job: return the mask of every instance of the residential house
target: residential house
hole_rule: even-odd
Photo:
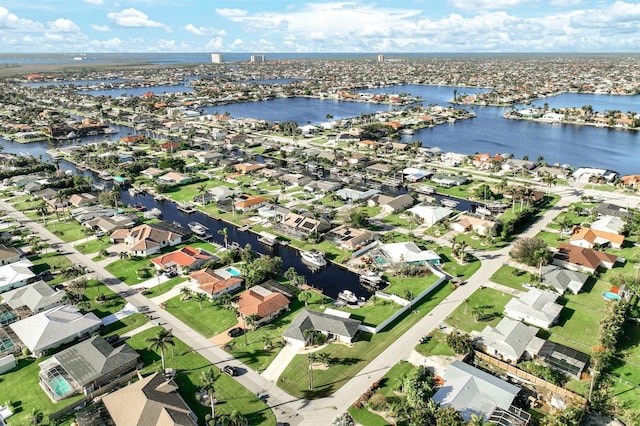
[[[621,177],[620,179],[623,185],[629,187],[633,188],[637,188],[640,187],[640,175],[636,174],[634,175],[626,175]]]
[[[144,378],[139,376],[139,380],[102,397],[102,403],[116,426],[198,426],[197,417],[179,394],[177,385],[172,379],[168,379],[161,373],[154,373]]]
[[[266,164],[250,163],[242,163],[234,165],[235,170],[243,175],[250,174],[266,167]]]
[[[168,185],[180,185],[185,184],[191,181],[192,179],[191,177],[178,172],[171,171],[162,175],[158,177],[158,181]]]
[[[555,303],[558,297],[557,293],[545,290],[541,290],[536,288],[531,288],[528,292],[524,293],[518,297],[514,297],[505,305],[504,314],[509,317],[514,319],[523,321],[529,324],[545,329],[550,328],[555,322],[559,316],[562,309],[562,305]]]
[[[89,205],[95,204],[98,202],[98,198],[96,195],[88,193],[84,193],[80,194],[72,194],[68,200],[69,204],[75,207],[79,207]]]
[[[492,168],[494,164],[499,165],[503,163],[505,159],[502,155],[498,154],[492,157],[489,153],[475,154],[471,161],[474,166],[479,169],[486,170]]]
[[[304,214],[290,212],[285,215],[283,221],[276,225],[280,231],[298,238],[307,238],[313,235],[319,235],[330,229],[331,225],[323,219],[315,219],[312,213],[308,212]]]
[[[528,160],[523,160],[511,158],[504,161],[501,166],[502,170],[516,172],[526,170],[524,171],[529,171],[535,168],[536,164],[532,161]]]
[[[13,247],[8,247],[4,244],[0,244],[0,266],[5,265],[19,261],[21,257],[21,252],[17,249]]]
[[[539,328],[531,326],[510,318],[504,317],[495,327],[487,326],[477,335],[476,344],[486,353],[507,362],[515,364],[522,359],[533,359],[545,341],[536,337]]]
[[[630,217],[632,214],[628,209],[614,204],[608,203],[600,203],[595,209],[597,214],[600,216],[613,216],[621,218]]]
[[[368,204],[372,206],[379,206],[382,208],[382,212],[389,214],[397,213],[405,210],[410,207],[415,203],[415,199],[411,195],[407,194],[402,194],[398,196],[390,196],[379,194],[372,196],[368,201]]]
[[[552,264],[560,266],[569,269],[589,273],[594,273],[600,267],[610,269],[614,267],[616,263],[625,263],[624,259],[604,252],[564,243],[558,246],[558,251],[553,255]]]
[[[267,199],[261,196],[256,196],[249,194],[241,194],[235,198],[234,206],[235,210],[241,212],[245,212],[255,210],[263,206],[267,203]]]
[[[14,262],[0,266],[0,293],[6,292],[6,291],[21,287],[30,282],[36,275],[30,269],[34,264],[28,259],[24,258]]]
[[[527,425],[530,419],[530,415],[524,411],[512,405],[514,400],[521,391],[519,387],[465,363],[455,359],[446,369],[442,376],[444,383],[433,396],[433,400],[444,407],[452,406],[461,413],[465,421],[469,421],[472,415],[481,416],[487,421],[492,423],[498,419],[503,419],[500,424],[517,425]]]
[[[75,305],[60,305],[9,325],[23,344],[28,348],[35,357],[43,356],[49,351],[67,343],[90,336],[100,328],[102,324],[101,320],[91,312],[83,315]]]
[[[403,264],[423,265],[428,264],[438,265],[441,261],[440,257],[432,250],[423,250],[413,242],[409,242],[389,243],[385,244],[378,242],[378,252],[386,261],[388,263],[392,265]]]
[[[576,181],[585,182],[589,182],[593,179],[600,179],[604,181],[612,182],[618,176],[617,172],[605,169],[594,168],[586,167],[580,167],[573,172],[573,177]]]
[[[140,174],[150,179],[155,179],[164,174],[166,172],[162,169],[161,169],[154,167],[150,167],[146,169],[141,171]]]
[[[332,242],[340,248],[345,250],[354,251],[374,238],[374,233],[365,229],[356,228],[346,225],[342,225],[330,230],[324,235],[324,239]]]
[[[371,165],[370,165],[365,168],[365,171],[373,175],[382,176],[387,175],[391,173],[392,169],[391,165],[384,163],[376,163]]]
[[[457,221],[450,224],[450,228],[455,231],[463,233],[468,231],[472,231],[480,235],[486,235],[496,226],[496,222],[482,218],[464,214],[457,216]]]
[[[450,175],[440,174],[435,174],[431,177],[431,181],[435,183],[440,186],[446,187],[459,186],[464,184],[468,182],[468,178],[465,176]]]
[[[290,301],[282,294],[278,292],[273,292],[259,285],[255,285],[241,293],[238,296],[233,302],[238,311],[239,316],[244,319],[246,324],[247,317],[257,317],[256,327],[261,324],[267,323],[282,313],[289,310]]]
[[[616,234],[620,235],[623,234],[625,226],[625,222],[622,218],[614,216],[600,216],[597,220],[590,224],[590,228],[594,230],[605,232],[611,234]]]
[[[89,220],[93,219],[97,217],[104,217],[113,216],[117,213],[117,209],[109,207],[105,207],[101,205],[95,205],[91,206],[86,206],[77,208],[70,211],[71,216],[77,221],[81,223],[81,224]]]
[[[560,167],[548,166],[539,166],[535,171],[538,176],[550,175],[555,178],[560,179],[566,179],[570,176],[571,172],[569,169]]]
[[[335,191],[339,190],[343,185],[339,182],[327,180],[312,180],[304,185],[303,189],[309,192],[313,192],[317,191],[324,194]]]
[[[225,202],[240,194],[241,194],[241,190],[233,189],[223,186],[218,186],[208,189],[207,192],[211,196],[211,200],[217,203]]]
[[[204,164],[210,164],[215,163],[221,159],[224,158],[224,154],[214,151],[200,151],[195,154],[195,158],[197,159],[199,163]]]
[[[361,322],[357,320],[349,318],[349,313],[333,310],[320,312],[303,309],[298,315],[297,315],[283,334],[284,339],[295,348],[304,348],[306,345],[306,338],[305,331],[310,330],[316,330],[326,335],[328,339],[347,344],[353,343]]]
[[[185,232],[179,228],[160,221],[159,223],[139,225],[131,229],[121,229],[114,231],[110,236],[111,244],[124,243],[129,247],[128,251],[133,255],[140,256],[146,256],[157,253],[164,247],[174,246],[182,242]]]
[[[34,283],[6,292],[2,294],[3,301],[15,310],[25,307],[29,309],[34,314],[36,314],[62,304],[66,293],[63,291],[57,291],[51,286],[41,280]]]
[[[419,218],[420,222],[428,226],[432,226],[443,219],[449,216],[453,213],[453,210],[442,206],[436,205],[418,205],[406,210]]]
[[[216,273],[216,271],[210,268],[204,269],[192,272],[189,276],[197,291],[207,294],[210,298],[215,299],[219,298],[222,294],[231,293],[241,288],[243,283],[243,279],[238,277],[223,277]]]
[[[134,227],[138,223],[139,219],[135,214],[116,214],[112,216],[103,216],[94,218],[83,223],[84,226],[90,229],[100,231],[109,234],[119,229],[126,229]]]
[[[609,246],[613,248],[621,248],[624,242],[624,236],[622,235],[606,232],[590,228],[577,226],[573,229],[573,233],[569,241],[570,244],[586,248],[591,248]]]
[[[574,294],[578,294],[589,278],[589,275],[576,271],[568,269],[555,265],[546,265],[541,268],[542,276],[542,284],[552,288],[561,295],[568,291]]]
[[[139,363],[139,354],[125,343],[115,348],[100,335],[95,335],[87,340],[77,344],[56,354],[47,360],[40,363],[40,385],[55,402],[77,393],[89,394],[122,375],[133,371]],[[67,383],[66,387],[60,386],[60,383]]]
[[[179,249],[152,259],[151,261],[154,265],[156,269],[163,271],[170,270],[176,270],[177,272],[188,271],[199,268],[205,263],[211,260],[218,258],[203,249],[190,246],[186,246]]]
[[[434,175],[434,171],[412,167],[408,167],[402,170],[402,172],[404,181],[413,183],[421,181]],[[406,144],[401,144],[404,145]]]
[[[340,197],[340,198],[349,202],[358,202],[363,201],[368,199],[380,191],[373,189],[362,190],[350,188],[343,188],[336,191],[336,196]]]
[[[280,181],[290,186],[296,186],[303,187],[307,184],[313,180],[312,178],[303,174],[299,173],[289,173],[281,176]]]

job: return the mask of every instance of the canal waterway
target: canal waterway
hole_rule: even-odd
[[[126,190],[122,190],[120,201],[126,205],[143,204],[147,209],[158,208],[163,212],[162,220],[172,223],[177,222],[188,231],[188,223],[194,221],[198,222],[208,227],[213,241],[221,245],[224,243],[224,237],[217,232],[222,229],[227,228],[229,243],[236,242],[242,247],[249,243],[255,251],[262,254],[281,257],[283,261],[283,272],[293,266],[297,272],[305,277],[309,285],[323,290],[324,294],[335,299],[340,291],[347,289],[359,296],[367,298],[372,294],[360,285],[358,276],[350,271],[334,264],[330,263],[325,267],[321,268],[310,267],[302,261],[298,250],[292,247],[279,245],[272,247],[267,246],[257,241],[257,234],[250,231],[241,231],[235,226],[224,221],[215,219],[200,212],[196,212],[189,214],[179,211],[176,203],[169,201],[157,201],[149,194],[140,194],[133,196]]]

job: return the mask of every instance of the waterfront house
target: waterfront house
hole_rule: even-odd
[[[563,306],[556,303],[558,297],[557,293],[545,290],[541,290],[536,288],[531,288],[528,292],[524,293],[518,297],[514,297],[505,305],[504,314],[509,317],[545,329],[547,329],[553,325],[559,316]]]
[[[74,209],[70,211],[71,216],[76,220],[82,224],[87,221],[91,220],[97,217],[108,217],[113,216],[117,213],[117,209],[109,207],[105,207],[101,205],[94,205],[90,206],[79,207]]]
[[[250,163],[242,163],[234,165],[235,170],[243,175],[250,174],[266,167],[266,164]]]
[[[614,171],[606,169],[595,168],[587,167],[580,167],[573,172],[573,177],[576,181],[583,182],[590,182],[594,179],[598,179],[604,181],[611,182],[618,177],[618,173]]]
[[[622,235],[606,232],[590,228],[577,226],[574,229],[569,241],[570,244],[586,248],[591,248],[607,246],[614,248],[621,248],[624,242],[624,236]]]
[[[116,214],[112,216],[103,216],[94,218],[83,223],[84,226],[90,229],[110,234],[117,229],[121,229],[132,228],[138,223],[139,219],[135,214]]]
[[[384,163],[376,163],[366,167],[365,170],[369,175],[382,176],[387,175],[391,173],[392,169],[391,165]]]
[[[401,212],[410,207],[415,203],[415,199],[410,194],[402,194],[398,196],[389,196],[381,194],[376,194],[368,200],[368,205],[373,206],[380,206],[383,213],[390,214]]]
[[[255,210],[263,206],[267,203],[267,199],[261,196],[256,196],[249,194],[241,194],[235,198],[234,206],[236,211],[245,212]]]
[[[468,178],[465,176],[450,175],[440,174],[435,174],[431,177],[431,181],[435,183],[440,186],[446,187],[459,186],[464,184],[468,182]]]
[[[546,286],[551,287],[562,296],[567,290],[574,294],[578,294],[589,278],[589,275],[576,271],[568,269],[555,265],[546,265],[541,268],[542,278],[542,284]]]
[[[232,189],[224,186],[217,186],[207,190],[207,193],[211,196],[211,200],[217,203],[225,202],[238,195],[242,192],[236,189]]]
[[[598,216],[612,216],[621,218],[630,217],[633,215],[627,208],[619,206],[614,204],[608,203],[601,203],[594,208]]]
[[[611,234],[616,234],[620,235],[623,234],[626,225],[624,220],[622,218],[614,216],[606,216],[599,216],[599,218],[590,225],[591,229],[604,232]]]
[[[273,292],[259,285],[255,285],[241,293],[233,300],[233,304],[241,318],[246,321],[248,317],[258,317],[255,327],[269,322],[284,312],[289,310],[290,301],[282,294],[278,292]]]
[[[180,185],[185,184],[191,181],[193,179],[189,176],[178,172],[171,171],[162,175],[158,177],[158,181],[165,184],[170,185]]]
[[[78,207],[95,204],[98,202],[98,198],[96,195],[88,193],[82,193],[80,194],[73,194],[70,196],[68,201],[70,205],[75,206],[73,207]]]
[[[58,401],[77,393],[89,394],[117,378],[134,370],[139,362],[139,354],[125,343],[115,348],[100,335],[95,335],[85,341],[77,344],[56,354],[47,360],[39,364],[40,371],[39,375],[41,386],[53,401]],[[60,385],[66,382],[66,386]]]
[[[632,175],[626,175],[621,177],[620,180],[623,185],[627,187],[636,188],[640,187],[640,175],[636,174]]]
[[[197,426],[198,422],[197,417],[179,394],[177,384],[171,379],[166,378],[163,373],[154,373],[146,377],[139,376],[139,380],[103,396],[102,402],[115,426]]]
[[[431,226],[445,218],[451,215],[454,212],[451,209],[437,205],[418,205],[408,209],[407,212],[417,216],[420,222],[428,226]]]
[[[127,249],[131,255],[140,256],[146,256],[157,253],[164,247],[174,246],[180,243],[185,235],[178,227],[172,226],[163,222],[151,224],[143,224],[131,229],[121,229],[114,231],[110,236],[111,244],[123,243],[130,248]]]
[[[23,258],[14,262],[0,266],[0,293],[24,286],[32,280],[36,275],[29,269],[34,265],[29,259]]]
[[[12,263],[19,261],[22,255],[20,251],[13,247],[8,247],[4,244],[0,244],[0,266],[6,265]]]
[[[213,151],[200,151],[195,153],[195,157],[200,164],[210,164],[215,163],[225,156],[221,153]]]
[[[504,317],[495,327],[487,326],[477,336],[476,343],[485,353],[505,361],[516,364],[522,359],[532,359],[537,354],[545,340],[535,337],[539,329],[510,318]]]
[[[571,175],[571,170],[562,167],[546,166],[541,166],[537,168],[536,167],[535,172],[539,177],[549,175],[555,178],[560,179],[566,179]]]
[[[297,315],[283,334],[284,339],[295,348],[301,349],[307,346],[305,330],[316,330],[327,336],[328,341],[334,341],[346,344],[352,344],[362,322],[349,318],[350,313],[334,310],[328,310],[324,312],[313,311],[306,309],[302,309],[302,311]]]
[[[331,225],[323,219],[315,219],[312,213],[308,212],[301,214],[290,212],[285,215],[282,221],[275,226],[283,233],[299,238],[307,238],[313,235],[319,235],[330,229]]]
[[[242,287],[243,282],[242,278],[233,276],[225,278],[216,273],[216,271],[210,268],[204,269],[192,272],[189,276],[193,285],[196,289],[196,291],[207,294],[210,298],[215,299],[219,298],[222,294],[234,292]]]
[[[436,265],[441,263],[440,257],[432,250],[424,250],[419,247],[413,242],[407,242],[389,243],[385,244],[378,242],[378,250],[385,260],[392,265],[408,264],[421,265],[431,264]]]
[[[34,283],[6,292],[2,294],[3,301],[15,310],[26,308],[33,314],[36,314],[62,304],[66,293],[63,291],[57,291],[51,286],[41,280]]]
[[[569,269],[589,273],[595,273],[598,268],[602,267],[608,269],[613,268],[616,263],[624,263],[624,259],[604,252],[569,244],[564,243],[559,245],[557,251],[553,256],[552,263],[559,266]]]
[[[472,231],[480,235],[486,235],[496,226],[496,222],[482,218],[464,214],[458,216],[456,221],[450,224],[450,228],[455,231],[463,233],[468,231]]]
[[[356,228],[346,225],[342,225],[330,230],[324,235],[324,239],[332,242],[342,249],[352,251],[357,249],[373,239],[374,237],[374,233],[365,229]]]
[[[357,203],[368,199],[380,191],[373,189],[362,190],[350,188],[343,188],[336,191],[336,195],[342,199],[349,202],[353,202]]]
[[[160,176],[166,172],[162,169],[161,169],[154,167],[150,167],[146,169],[141,171],[140,174],[150,179],[154,179]]]
[[[9,325],[23,344],[28,348],[35,357],[41,357],[49,351],[67,343],[90,336],[102,326],[101,320],[93,313],[82,314],[75,305],[60,305]]]
[[[461,413],[465,421],[469,421],[472,415],[481,416],[486,420],[492,422],[502,418],[501,424],[518,425],[527,425],[531,415],[512,405],[514,400],[520,392],[521,388],[461,361],[455,359],[446,369],[442,376],[444,383],[433,396],[433,400],[444,407],[451,406]]]
[[[208,261],[218,258],[203,249],[190,246],[187,246],[155,258],[151,260],[156,269],[161,271],[174,270],[177,272],[188,271],[198,268]]]

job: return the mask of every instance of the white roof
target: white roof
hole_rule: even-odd
[[[77,307],[70,305],[61,305],[14,323],[10,324],[10,326],[23,343],[35,354],[39,354],[49,348],[57,346],[58,342],[63,342],[70,337],[80,335],[93,329],[97,329],[101,324],[100,320],[94,313],[81,314]]]
[[[406,210],[419,217],[427,224],[432,225],[453,213],[453,210],[449,209],[445,207],[437,206],[429,206],[419,205]]]
[[[591,229],[612,233],[617,234],[621,234],[625,224],[624,220],[618,217],[612,216],[602,216],[597,220],[593,222],[590,226]]]
[[[537,334],[538,330],[536,327],[525,325],[524,323],[505,317],[497,324],[495,328],[491,326],[486,326],[479,336],[483,344],[489,348],[496,350],[512,359],[519,359],[523,354],[532,338]]]
[[[519,298],[512,298],[505,306],[504,311],[506,315],[524,318],[526,322],[534,323],[535,320],[541,324],[551,324],[559,315],[563,305],[555,304],[558,294],[554,292],[542,290],[535,288],[531,288],[527,293],[523,293]]]
[[[403,263],[426,262],[432,260],[439,260],[440,258],[433,250],[421,250],[414,242],[400,242],[398,243],[381,244],[380,249],[388,256],[392,263]]]
[[[20,259],[19,261],[9,264],[0,266],[0,292],[4,291],[10,288],[12,284],[28,280],[36,275],[29,269],[33,264],[29,259]]]

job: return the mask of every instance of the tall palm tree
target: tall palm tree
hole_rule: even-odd
[[[310,290],[305,290],[301,292],[300,292],[298,296],[298,300],[303,301],[306,307],[308,304],[308,303],[312,296],[312,294]]]
[[[317,360],[321,362],[328,368],[331,360],[331,355],[327,352],[321,352],[317,354]]]
[[[205,391],[209,397],[209,401],[211,408],[211,420],[215,425],[215,401],[214,397],[215,387],[215,382],[219,376],[215,374],[214,370],[211,367],[210,369],[203,371],[200,376],[200,380],[202,381],[202,385],[201,389]]]
[[[38,206],[36,210],[42,217],[44,226],[46,227],[47,225],[46,216],[50,213],[49,210],[48,205],[43,200]]]
[[[487,422],[484,417],[484,413],[479,415],[475,413],[472,413],[470,418],[466,425],[469,426],[486,426],[493,425],[493,423]]]
[[[203,183],[197,186],[198,195],[199,194],[201,195],[202,205],[204,208],[205,204],[205,200],[204,196],[205,196],[207,190],[207,186],[206,183]]]
[[[154,350],[160,350],[161,356],[162,365],[163,373],[165,370],[165,360],[164,351],[170,346],[175,346],[176,343],[172,331],[162,328],[157,332],[156,336],[145,339],[149,344],[148,348]]]
[[[180,289],[180,300],[182,301],[186,301],[190,299],[193,295],[193,293],[191,289],[189,287],[185,286]]]
[[[193,298],[197,303],[198,301],[199,309],[202,310],[202,303],[208,300],[208,296],[204,293],[200,292],[197,292],[193,297]]]
[[[217,231],[217,233],[223,236],[224,246],[226,248],[228,248],[228,228],[226,227],[223,228]]]

